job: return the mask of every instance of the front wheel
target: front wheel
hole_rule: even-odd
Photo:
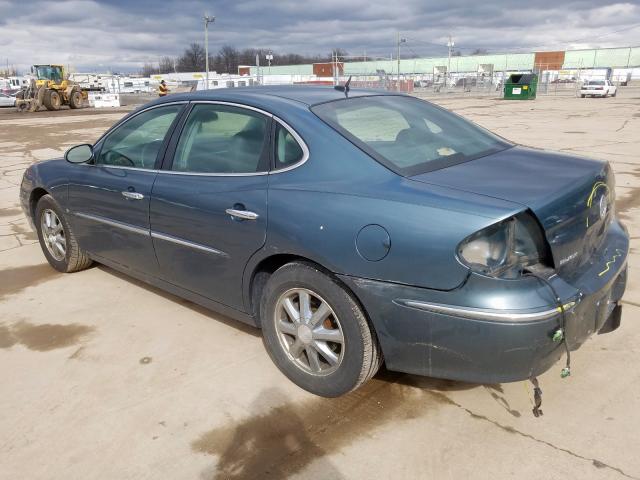
[[[73,89],[69,97],[69,107],[72,109],[77,109],[81,108],[82,104],[82,95],[79,89]]]
[[[375,375],[382,362],[381,354],[375,334],[369,325],[362,309],[349,292],[334,279],[309,263],[295,262],[283,266],[272,275],[266,284],[261,304],[261,323],[264,344],[274,363],[289,379],[302,388],[314,394],[326,397],[336,397],[347,393],[357,388]]]
[[[44,195],[38,202],[35,214],[35,222],[39,241],[43,252],[50,265],[58,271],[68,273],[86,269],[92,264],[92,260],[79,246],[70,226],[56,201],[49,195]]]
[[[46,90],[44,97],[44,104],[47,110],[52,111],[56,111],[60,109],[61,105],[61,101],[60,94],[55,90]]]

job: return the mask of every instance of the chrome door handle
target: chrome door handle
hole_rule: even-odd
[[[233,217],[245,220],[256,220],[259,216],[257,213],[249,211],[243,210],[232,209],[230,208],[231,209],[226,209],[226,213],[232,216]]]
[[[136,192],[122,191],[121,193],[125,198],[135,200],[142,200],[144,197],[144,195]]]

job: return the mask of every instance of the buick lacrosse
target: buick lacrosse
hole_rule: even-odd
[[[290,86],[219,90],[168,96],[141,107],[116,124],[94,144],[71,147],[64,159],[39,162],[26,169],[21,188],[21,204],[37,232],[44,255],[54,269],[72,273],[98,262],[261,329],[266,349],[278,368],[297,385],[315,394],[332,397],[347,393],[372,377],[383,362],[389,370],[481,383],[509,382],[536,377],[595,333],[617,329],[621,316],[620,301],[626,285],[628,234],[615,215],[614,178],[608,163],[516,146],[435,105],[406,95],[332,88]]]

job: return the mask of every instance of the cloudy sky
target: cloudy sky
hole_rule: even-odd
[[[278,52],[326,53],[336,46],[354,54],[390,56],[398,30],[408,39],[406,52],[427,56],[445,55],[447,35],[451,34],[456,45],[464,54],[480,47],[493,52],[640,45],[640,1],[630,0],[621,2],[602,0],[546,0],[523,2],[519,0],[468,1],[460,0],[433,1],[429,0],[270,0],[152,1],[148,0],[72,1],[30,1],[0,0],[0,65],[8,63],[23,69],[34,63],[67,63],[78,71],[137,71],[144,62],[156,62],[161,55],[178,55],[191,42],[203,42],[202,14],[206,11],[217,17],[215,25],[210,27],[210,48],[214,53],[223,43],[243,47],[269,47]]]

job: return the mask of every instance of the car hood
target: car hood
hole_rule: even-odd
[[[472,161],[415,176],[412,180],[448,187],[518,203],[530,209],[537,218],[544,230],[552,252],[556,269],[566,277],[571,277],[578,267],[586,262],[604,239],[609,222],[613,216],[614,193],[613,176],[607,163],[574,156],[522,147],[514,147]]]

